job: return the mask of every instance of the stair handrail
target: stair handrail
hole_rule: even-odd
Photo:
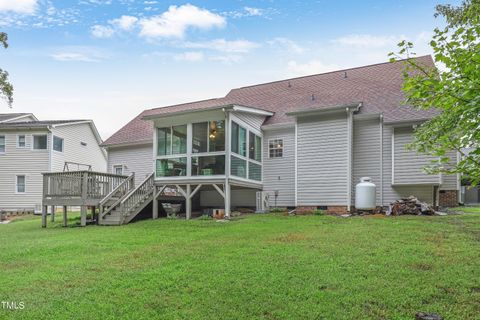
[[[138,186],[124,197],[121,201],[122,213],[125,217],[135,205],[144,200],[144,197],[148,195],[153,191],[154,185],[154,172],[150,173]]]
[[[130,190],[134,189],[134,182],[135,174],[133,173],[116,187],[106,196],[99,202],[99,207],[100,211],[99,215],[99,219],[101,219],[118,205],[124,198],[124,197],[128,195]],[[107,201],[111,199],[117,192],[121,190],[122,189],[126,189],[126,192],[106,210],[104,210],[104,206]]]

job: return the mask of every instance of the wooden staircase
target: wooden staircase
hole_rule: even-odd
[[[134,175],[129,176],[127,180],[118,185],[110,194],[100,201],[100,212],[98,218],[98,224],[103,225],[120,225],[129,223],[137,215],[153,200],[155,188],[154,179],[154,173],[151,173],[144,181],[135,188],[134,187]]]

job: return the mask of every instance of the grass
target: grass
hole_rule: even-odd
[[[97,226],[61,228],[60,223],[50,224],[47,229],[41,229],[39,218],[28,218],[0,226],[0,301],[23,301],[26,309],[13,311],[0,308],[0,318],[23,319],[333,319],[413,319],[416,311],[437,312],[446,319],[477,319],[480,312],[480,214],[459,215],[439,217],[408,216],[383,218],[365,217],[341,218],[329,216],[287,216],[270,214],[246,216],[224,224],[209,219],[188,221],[167,219],[144,221],[120,227],[101,227]]]

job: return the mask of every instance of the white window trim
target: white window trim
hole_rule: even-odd
[[[37,152],[44,152],[48,150],[48,134],[46,133],[44,134],[32,134],[32,137],[31,150]],[[46,148],[44,149],[35,149],[35,145],[34,140],[36,136],[46,136],[47,141],[46,144]]]
[[[6,140],[6,135],[0,135],[0,137],[3,137],[4,139],[4,150],[2,151],[0,151],[0,155],[2,155],[6,154],[6,143],[7,145]]]
[[[123,164],[113,164],[112,167],[112,172],[113,174],[117,174],[116,172],[116,168],[120,168],[119,167],[123,170],[122,171],[121,175],[124,175],[124,171],[125,167]]]
[[[20,149],[26,149],[27,147],[27,135],[25,134],[17,134],[16,137],[16,147]],[[25,143],[23,147],[19,145],[19,137],[22,136],[23,136],[25,140],[24,139],[24,143]]]
[[[64,153],[65,146],[65,142],[64,138],[54,135],[52,135],[52,150],[58,153]],[[55,150],[54,147],[54,142],[55,138],[61,139],[62,141],[62,151]]]
[[[284,143],[285,139],[283,137],[279,137],[277,138],[273,138],[268,140],[267,144],[267,148],[268,158],[271,159],[284,158],[284,151],[285,147]],[[270,154],[270,142],[277,140],[282,140],[282,156],[280,157],[271,157]],[[274,148],[277,149],[279,148]]]
[[[24,174],[18,174],[20,175],[15,175],[15,194],[26,194],[27,192],[27,176]],[[18,177],[19,177],[22,176],[24,177],[24,192],[19,192],[18,189]]]

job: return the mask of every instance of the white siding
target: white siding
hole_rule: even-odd
[[[349,177],[347,171],[348,155],[347,119],[346,115],[333,116],[313,117],[306,119],[298,119],[297,131],[298,135],[297,158],[297,204],[300,206],[304,205],[311,206],[334,205],[347,205],[347,190]]]
[[[43,179],[41,173],[49,171],[49,150],[32,150],[32,134],[48,134],[47,130],[41,131],[18,131],[0,131],[0,135],[5,135],[6,139],[6,150],[5,154],[0,154],[0,209],[9,210],[19,210],[26,209],[31,210],[41,205],[42,197]],[[26,175],[26,194],[16,194],[16,175]],[[26,148],[17,148],[17,137],[20,133],[26,135]],[[47,147],[51,145],[50,135],[48,141]]]
[[[419,197],[422,200],[433,204],[433,185],[400,186],[392,187],[392,154],[391,150],[392,144],[392,136],[391,136],[393,128],[385,124],[383,132],[383,205],[387,206],[392,202],[402,197],[406,197],[412,195]]]
[[[126,175],[130,175],[131,173],[135,173],[135,184],[137,185],[142,182],[145,178],[147,176],[153,172],[153,146],[151,143],[144,145],[136,145],[120,147],[112,147],[108,148],[108,172],[113,173],[113,165],[124,165],[123,173]]]
[[[352,204],[355,204],[355,187],[357,183],[359,183],[361,177],[370,177],[376,186],[376,203],[380,205],[381,184],[380,177],[381,176],[380,167],[381,158],[380,125],[379,119],[375,119],[371,120],[354,120],[353,147],[353,169],[352,190]]]
[[[263,190],[269,192],[270,196],[270,205],[274,207],[274,191],[278,190],[277,206],[288,207],[295,206],[295,128],[289,128],[287,129],[281,129],[264,131],[263,136]],[[283,158],[269,158],[268,141],[272,139],[283,139]]]
[[[422,154],[418,154],[414,151],[407,150],[406,145],[412,142],[413,129],[410,127],[405,128],[394,128],[394,177],[392,181],[393,185],[436,184],[440,182],[439,175],[432,175],[426,174],[423,170],[424,167],[432,164],[431,161],[436,159],[435,157]]]
[[[263,123],[265,119],[265,116],[261,115],[254,114],[242,112],[233,112],[233,115],[247,124],[253,128],[259,131],[260,131],[260,128]]]
[[[92,171],[106,172],[107,166],[106,156],[99,144],[91,128],[90,124],[86,123],[80,123],[82,124],[63,125],[52,129],[52,134],[56,136],[64,139],[64,148],[63,152],[59,152],[52,149],[52,165],[51,170],[54,172],[63,171],[65,162],[74,162],[92,166]],[[86,142],[86,146],[81,144]],[[83,170],[85,168],[79,168]]]
[[[442,174],[442,185],[440,186],[440,190],[458,190],[458,186],[457,182],[458,179],[457,174]],[[452,164],[455,164],[457,161],[457,152],[455,151],[451,151],[446,153],[446,154],[450,159],[449,163],[445,166],[449,169],[453,168],[452,167]]]

